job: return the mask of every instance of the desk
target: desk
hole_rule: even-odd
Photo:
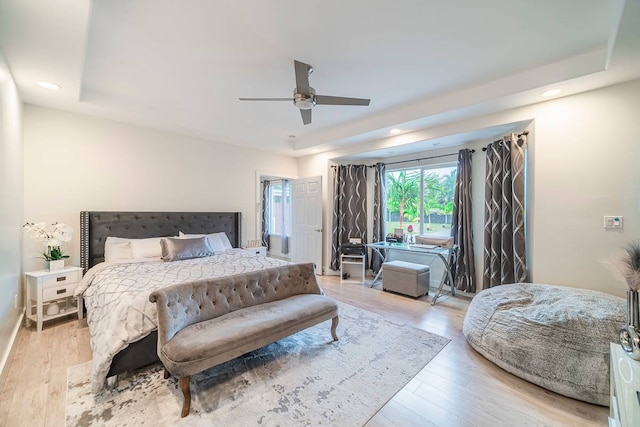
[[[442,262],[444,266],[444,270],[438,286],[438,291],[432,301],[433,306],[442,293],[443,287],[447,280],[451,289],[451,295],[455,297],[455,289],[451,267],[451,258],[457,249],[457,245],[450,249],[432,245],[428,245],[408,243],[383,242],[369,243],[366,246],[377,252],[383,258],[385,262],[388,261],[389,256],[392,251],[398,251],[406,253],[429,255],[438,257]],[[373,280],[371,286],[373,287],[381,275],[383,266],[379,271]],[[386,252],[383,254],[383,250]]]

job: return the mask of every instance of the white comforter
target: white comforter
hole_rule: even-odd
[[[82,294],[87,308],[87,320],[90,331],[91,345],[93,353],[92,368],[92,389],[94,393],[102,389],[114,355],[132,343],[144,338],[157,328],[157,316],[155,304],[149,302],[148,297],[152,291],[168,285],[242,273],[278,266],[287,262],[257,255],[238,249],[233,249],[216,256],[173,262],[131,260],[118,263],[102,263],[95,266],[86,273],[76,291],[76,295]]]

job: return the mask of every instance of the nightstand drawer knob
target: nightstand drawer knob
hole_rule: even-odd
[[[64,281],[66,280],[66,276],[60,276],[62,277],[57,277],[56,280],[58,282]]]
[[[60,289],[56,291],[56,294],[62,294],[66,293],[66,288],[62,289]]]

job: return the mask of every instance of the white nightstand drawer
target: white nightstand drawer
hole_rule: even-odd
[[[56,287],[69,283],[79,282],[80,278],[80,271],[74,271],[68,272],[62,271],[58,273],[52,273],[46,276],[43,280],[43,288]]]
[[[56,287],[43,288],[43,301],[48,301],[54,299],[68,297],[72,296],[78,283],[76,282],[74,283],[69,283],[65,285],[61,285]]]
[[[260,256],[266,256],[267,254],[267,248],[265,247],[253,247],[249,248],[244,248],[244,250],[249,252],[255,255]]]

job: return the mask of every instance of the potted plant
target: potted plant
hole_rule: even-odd
[[[43,241],[45,245],[45,249],[42,254],[42,258],[47,262],[45,267],[47,271],[56,271],[64,269],[64,260],[70,256],[64,254],[60,247],[62,243],[70,241],[73,235],[73,230],[69,225],[62,223],[55,223],[48,227],[44,222],[36,223],[32,223],[28,222],[22,226],[34,239]]]

